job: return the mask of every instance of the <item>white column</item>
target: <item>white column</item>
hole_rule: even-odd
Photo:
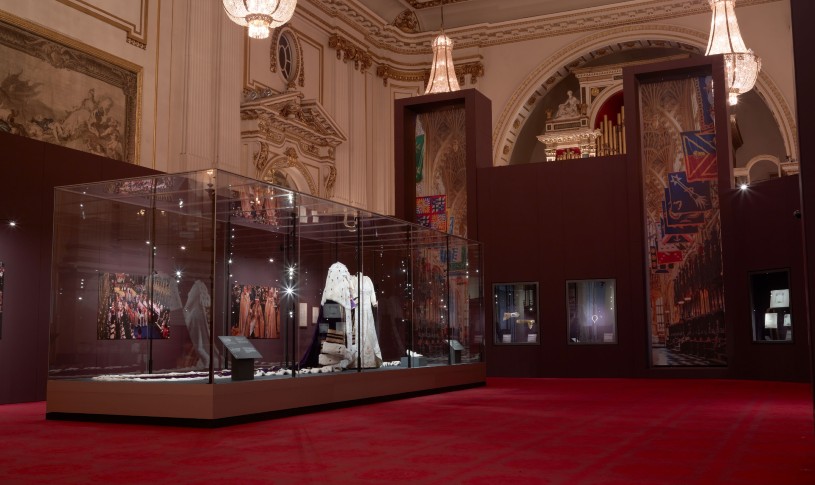
[[[353,134],[351,130],[351,104],[349,84],[349,75],[353,68],[350,63],[344,63],[332,56],[334,67],[330,70],[328,84],[332,86],[333,93],[327,93],[327,98],[332,100],[334,109],[334,119],[346,134],[348,140],[337,147],[336,154],[336,161],[337,177],[335,187],[334,200],[344,203],[352,204],[350,189],[351,169],[351,158],[350,146],[353,142]]]
[[[172,48],[169,54],[170,71],[167,106],[159,106],[158,111],[167,115],[167,134],[159,132],[158,137],[167,136],[166,170],[171,172],[195,170],[217,167],[240,172],[240,104],[243,62],[243,38],[245,30],[229,21],[223,10],[221,0],[177,0],[172,3]]]
[[[244,49],[246,34],[246,30],[233,22],[221,11],[220,20],[221,24],[220,47],[220,61],[217,91],[218,103],[218,139],[217,157],[215,165],[219,168],[254,177],[254,167],[249,162],[251,173],[244,173],[243,165],[241,157],[241,130],[240,107],[242,95],[244,60]]]

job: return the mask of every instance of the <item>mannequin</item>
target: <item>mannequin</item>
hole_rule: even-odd
[[[209,328],[207,320],[207,312],[211,305],[211,299],[206,285],[201,280],[196,280],[188,294],[186,303],[184,307],[184,318],[193,347],[197,354],[198,358],[195,367],[209,367],[210,359],[209,351],[210,343],[210,339]],[[217,354],[214,356],[217,363],[218,358],[217,353],[217,348],[212,349]]]
[[[355,324],[353,330],[346,329],[347,340],[351,357],[350,367],[356,366],[358,359],[358,355],[361,355],[361,367],[366,368],[379,368],[382,363],[382,356],[378,341],[373,313],[373,308],[378,304],[373,283],[369,277],[361,273],[351,277],[352,289],[355,298],[359,305],[355,314]],[[361,335],[353,335],[358,331]]]

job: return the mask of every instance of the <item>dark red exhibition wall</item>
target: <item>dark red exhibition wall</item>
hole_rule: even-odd
[[[480,237],[485,247],[485,294],[491,295],[494,283],[539,282],[540,345],[494,345],[492,306],[487,307],[485,338],[487,350],[488,376],[633,376],[635,369],[645,366],[645,337],[638,334],[631,309],[643,304],[643,298],[634,299],[629,288],[636,277],[628,272],[629,216],[637,217],[629,211],[625,188],[627,175],[624,157],[609,157],[487,168],[478,170],[478,205]],[[566,280],[616,278],[618,303],[617,316],[618,326],[618,344],[598,346],[568,346]]]
[[[154,170],[85,153],[5,133],[0,133],[0,179],[4,187],[0,194],[0,259],[5,265],[4,300],[2,330],[0,341],[0,404],[40,400],[45,398],[51,295],[50,280],[53,188],[57,186],[158,173]],[[7,223],[11,220],[17,221],[17,227],[11,228]]]
[[[803,267],[808,277],[807,292],[807,318],[809,331],[810,349],[815,348],[815,286],[812,281],[815,277],[815,221],[807,221],[806,214],[815,211],[815,169],[810,165],[815,157],[815,138],[811,134],[815,126],[815,92],[810,87],[815,77],[815,65],[811,60],[811,46],[815,44],[815,31],[811,25],[811,19],[815,17],[815,3],[810,0],[790,0],[796,84],[799,88],[796,93],[800,157],[801,165],[801,193],[805,247]],[[810,356],[810,366],[812,375],[815,380],[815,351]]]
[[[727,198],[732,211],[730,223],[724,226],[731,229],[733,243],[723,248],[732,254],[735,268],[726,275],[726,290],[733,295],[725,295],[729,304],[724,310],[733,317],[730,321],[739,323],[727,335],[734,342],[733,351],[729,354],[733,377],[804,381],[809,379],[809,355],[805,303],[805,273],[803,261],[802,230],[801,220],[795,217],[794,212],[800,209],[799,176],[788,176],[755,184],[745,190],[733,189],[721,192],[722,199]],[[791,305],[795,343],[761,343],[752,341],[749,284],[749,273],[775,269],[788,269],[790,277]]]
[[[726,197],[734,209],[722,225],[733,233],[723,239],[723,250],[734,262],[725,278],[727,320],[734,323],[728,332],[729,365],[725,368],[649,368],[645,313],[647,302],[643,287],[644,257],[632,262],[632,254],[644,253],[643,239],[632,235],[631,227],[639,221],[641,208],[629,206],[630,173],[626,168],[626,157],[621,156],[478,169],[479,231],[485,247],[485,294],[491,295],[493,283],[539,282],[541,336],[539,345],[494,345],[492,307],[487,307],[486,328],[488,376],[572,377],[723,377],[805,381],[809,379],[809,356],[803,299],[804,289],[800,222],[792,213],[799,207],[798,176],[774,179],[751,186],[748,190],[728,189],[721,191],[723,201]],[[615,278],[616,282],[618,343],[609,345],[567,345],[566,280]],[[755,270],[790,269],[795,339],[793,343],[753,343],[748,275]]]

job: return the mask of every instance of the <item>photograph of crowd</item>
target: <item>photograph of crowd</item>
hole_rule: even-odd
[[[151,293],[155,294],[147,283],[148,277],[119,273],[105,273],[100,276],[100,301],[97,332],[97,338],[103,340],[136,339],[166,339],[170,337],[170,329],[169,325],[170,309],[157,298],[151,298]]]
[[[255,285],[246,285],[234,284],[230,295],[231,307],[231,335],[236,336],[245,336],[251,338],[260,338],[275,339],[280,338],[279,292],[277,288]]]
[[[274,189],[268,186],[245,186],[233,192],[233,196],[240,200],[232,202],[232,213],[236,216],[256,223],[274,226],[278,226],[277,211],[280,201],[278,199],[286,194],[276,194]]]

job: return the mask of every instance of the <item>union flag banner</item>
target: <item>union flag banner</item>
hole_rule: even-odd
[[[682,132],[682,136],[683,148],[685,160],[685,171],[687,175],[687,181],[692,182],[703,180],[717,180],[718,174],[715,140],[715,133],[704,133],[697,131],[692,132]]]

